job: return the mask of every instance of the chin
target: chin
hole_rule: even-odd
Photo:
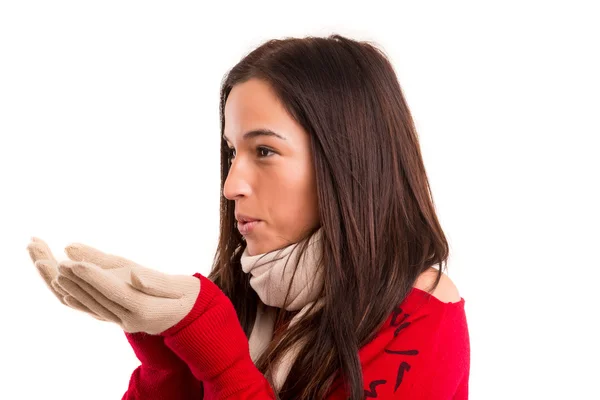
[[[261,254],[257,252],[256,246],[251,243],[251,241],[246,240],[246,248],[249,256],[253,256],[259,254]]]
[[[247,243],[246,247],[247,247],[248,254],[251,256],[267,253],[273,250],[276,250],[276,248],[261,246],[255,243],[251,243],[254,241],[248,240],[245,242]]]

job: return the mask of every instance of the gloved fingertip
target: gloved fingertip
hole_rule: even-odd
[[[54,277],[54,276],[50,270],[43,268],[37,268],[38,272],[42,278],[47,284],[51,284],[51,282]]]
[[[50,260],[47,260],[43,259],[41,260],[37,260],[34,265],[38,270],[38,271],[42,272],[45,274],[53,275],[51,274],[56,270]]]
[[[75,264],[73,261],[67,260],[63,260],[58,263],[58,268],[59,272],[69,272],[73,268]]]
[[[72,296],[68,294],[63,297],[64,302],[69,306],[76,309],[80,309],[84,306]]]
[[[65,248],[65,254],[71,259],[77,261],[83,261],[83,245],[79,243],[69,243]]]
[[[30,256],[34,261],[42,257],[43,257],[43,253],[39,246],[37,242],[31,242],[33,243],[29,243],[26,249],[29,253]]]
[[[64,290],[64,287],[69,285],[71,282],[68,278],[62,275],[58,275],[55,279],[53,279],[51,283],[52,287],[56,289],[60,289]]]

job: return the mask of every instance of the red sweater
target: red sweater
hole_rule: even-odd
[[[195,274],[201,281],[201,290],[192,311],[177,325],[156,336],[142,333],[125,334],[142,364],[132,373],[128,390],[121,400],[248,399],[275,399],[273,392],[266,379],[255,366],[250,357],[247,339],[240,325],[233,305],[220,289],[203,275]],[[463,299],[455,303],[444,303],[424,291],[414,288],[405,300],[395,309],[373,340],[358,350],[363,372],[365,398],[389,399],[456,400],[467,399],[470,362],[470,343]],[[330,390],[327,400],[348,399],[339,377]]]

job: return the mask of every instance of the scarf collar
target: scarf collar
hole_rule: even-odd
[[[323,275],[322,268],[318,268],[322,258],[322,227],[310,238],[304,254],[299,254],[304,241],[289,245],[284,248],[252,256],[248,254],[247,247],[243,252],[240,261],[244,272],[250,274],[250,284],[259,296],[256,318],[249,340],[249,347],[251,358],[255,363],[273,338],[276,308],[284,308],[289,311],[300,310],[289,323],[288,328],[295,324],[308,310],[313,303],[318,302],[314,310],[321,308],[323,304],[323,299],[318,297],[323,285]],[[274,391],[279,392],[299,352],[304,344],[302,339],[287,351],[271,369]],[[290,282],[292,282],[287,304],[283,304]],[[298,263],[295,276],[293,276],[295,263]]]
[[[322,269],[318,269],[322,254],[322,227],[317,232],[309,238],[309,242],[304,254],[300,257],[301,244],[308,239],[304,239],[302,242],[291,244],[284,248],[253,256],[249,255],[247,247],[244,251],[240,259],[243,271],[250,274],[250,284],[265,305],[281,308],[291,311],[300,310],[309,303],[316,300],[323,285]],[[290,281],[292,282],[287,305],[283,305]],[[296,262],[298,265],[295,276],[293,276]]]

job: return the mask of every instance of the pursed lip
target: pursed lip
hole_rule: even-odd
[[[260,220],[240,213],[235,213],[235,217],[238,222],[246,223],[251,222],[260,221]]]
[[[258,224],[260,224],[261,220],[254,219],[240,215],[238,220],[237,223],[237,228],[240,233],[244,236],[250,235]]]

